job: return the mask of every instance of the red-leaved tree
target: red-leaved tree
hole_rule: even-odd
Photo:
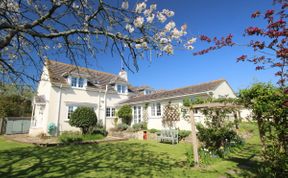
[[[251,16],[252,19],[258,18],[262,18],[266,23],[266,27],[254,26],[250,26],[245,29],[244,36],[247,37],[253,37],[253,39],[257,36],[257,40],[251,40],[247,45],[249,47],[253,49],[259,55],[253,56],[249,56],[245,54],[242,55],[237,58],[237,62],[244,61],[253,62],[256,66],[256,70],[262,70],[271,68],[275,68],[276,70],[275,76],[279,77],[278,84],[283,87],[284,87],[287,82],[288,78],[287,70],[288,58],[288,49],[287,45],[288,39],[287,16],[287,11],[288,5],[287,0],[283,0],[281,1],[274,1],[275,4],[274,9],[270,9],[265,12],[255,11]],[[209,43],[209,47],[200,51],[194,53],[194,55],[202,55],[215,50],[220,49],[224,47],[231,46],[235,46],[239,44],[233,40],[233,35],[229,34],[228,36],[220,38],[215,37],[211,38],[205,35],[202,35],[199,37],[200,41]]]

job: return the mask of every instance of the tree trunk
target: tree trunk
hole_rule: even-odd
[[[196,134],[196,128],[194,116],[193,108],[190,108],[189,111],[191,113],[189,113],[191,125],[191,131],[192,139],[193,153],[195,166],[198,166],[199,164],[198,146],[198,142]]]
[[[265,150],[266,149],[265,140],[264,135],[265,137],[265,130],[263,121],[261,117],[262,116],[257,116],[257,122],[259,131],[259,135],[262,146],[262,150]]]

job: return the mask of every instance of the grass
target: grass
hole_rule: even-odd
[[[24,148],[32,146],[33,145],[20,143],[17,142],[8,140],[1,136],[0,137],[0,151],[6,150],[10,150],[18,148],[23,148],[24,150]]]
[[[243,147],[238,149],[228,157],[223,159],[219,159],[209,166],[197,168],[188,168],[185,163],[186,158],[185,154],[189,148],[190,150],[192,145],[183,143],[175,145],[158,143],[155,141],[147,141],[131,140],[123,142],[102,144],[98,145],[74,145],[43,148],[35,147],[31,147],[17,143],[10,142],[0,137],[0,168],[0,177],[246,177],[256,176],[255,168],[259,163],[258,155],[260,150],[259,141],[257,138],[258,133],[253,124],[241,124],[246,129],[241,129],[242,132],[251,129],[252,136],[248,139]]]

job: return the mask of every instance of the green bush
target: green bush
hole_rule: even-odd
[[[187,137],[191,134],[191,131],[185,130],[179,130],[178,135],[178,139],[179,141]]]
[[[89,134],[95,135],[100,134],[104,136],[107,136],[108,134],[108,132],[104,129],[106,128],[100,127],[94,127],[89,129]]]
[[[60,138],[58,138],[61,143],[70,143],[79,142],[83,141],[83,140],[82,136],[80,132],[76,132],[66,131],[62,133],[59,137]]]
[[[127,130],[129,126],[125,123],[122,123],[118,124],[116,128],[118,131],[122,131]]]
[[[81,128],[83,134],[85,134],[89,132],[89,128],[94,127],[96,126],[97,122],[97,117],[93,109],[94,108],[86,107],[78,107],[71,115],[71,119],[70,117],[69,123],[72,127],[73,126]]]
[[[223,157],[228,153],[229,153],[231,148],[234,147],[241,145],[243,142],[241,138],[239,137],[235,131],[228,127],[223,127],[219,128],[215,127],[211,128],[207,128],[201,125],[197,125],[198,133],[198,139],[203,143],[203,147],[214,153],[216,153],[218,156]]]
[[[117,113],[118,117],[122,119],[122,122],[128,125],[132,124],[131,123],[132,117],[132,110],[131,106],[127,105],[122,106],[120,109],[119,109]]]
[[[153,128],[148,131],[151,133],[156,133],[161,131]]]
[[[146,130],[147,128],[147,123],[145,122],[139,122],[141,123],[137,123],[132,126],[132,127],[134,130],[135,131]]]

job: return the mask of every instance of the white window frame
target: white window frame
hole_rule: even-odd
[[[115,107],[106,107],[105,116],[109,118],[110,116],[111,118],[115,117],[116,110]],[[109,111],[109,112],[106,111],[110,110]]]
[[[118,94],[124,94],[128,93],[128,86],[123,84],[116,84],[115,86],[115,90],[116,90]]]
[[[158,117],[162,116],[162,108],[161,103],[152,103],[151,108],[151,113],[150,113],[152,117]]]
[[[133,106],[133,124],[140,123],[142,120],[142,107],[140,106]]]
[[[146,90],[145,88],[144,93],[144,95],[152,94],[152,90]]]
[[[74,105],[68,105],[67,108],[67,116],[65,120],[68,121],[69,121],[70,118],[72,113],[78,108],[78,106]],[[70,108],[72,107],[72,112],[71,112]]]
[[[70,79],[70,84],[72,88],[81,88],[82,89],[86,87],[87,85],[87,79],[82,78],[80,77],[76,77],[70,76],[69,81]],[[76,85],[73,85],[73,80],[76,80]]]

